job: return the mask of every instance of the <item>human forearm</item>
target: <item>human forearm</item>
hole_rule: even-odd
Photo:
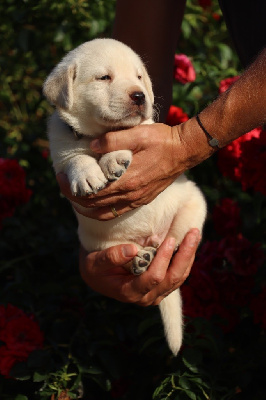
[[[219,140],[219,147],[223,147],[245,133],[265,123],[266,119],[266,50],[264,50],[253,64],[242,75],[229,90],[221,95],[211,104],[200,113],[200,118],[202,123],[205,128],[211,135]],[[173,128],[174,134],[178,134],[186,147],[187,168],[190,168],[199,163],[210,156],[215,150],[208,144],[208,140],[205,134],[194,117],[183,124]]]

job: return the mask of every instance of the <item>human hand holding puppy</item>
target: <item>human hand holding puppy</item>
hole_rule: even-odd
[[[209,156],[214,150],[208,146],[203,133],[197,124],[191,120],[192,127],[184,137],[181,126],[171,127],[161,123],[137,126],[131,129],[107,133],[91,143],[91,149],[97,153],[105,153],[125,148],[131,150],[133,154],[133,159],[126,173],[117,181],[110,184],[95,195],[75,197],[71,193],[66,175],[61,174],[56,175],[62,193],[71,200],[76,211],[83,215],[100,220],[107,220],[115,218],[110,206],[114,206],[119,216],[130,210],[151,202],[161,192],[169,186],[177,177]],[[196,141],[193,133],[198,130]]]
[[[128,302],[137,304],[142,306],[157,305],[171,292],[179,288],[188,276],[194,260],[196,250],[200,240],[200,234],[197,229],[193,229],[188,232],[180,246],[178,252],[173,256],[175,245],[173,238],[166,238],[158,250],[157,254],[146,273],[138,276],[133,275],[123,267],[129,261],[135,256],[138,250],[136,246],[132,244],[125,244],[116,246],[97,252],[87,253],[83,247],[81,247],[80,254],[80,270],[82,278],[93,290],[122,302]]]

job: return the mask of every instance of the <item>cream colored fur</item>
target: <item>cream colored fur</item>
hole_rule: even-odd
[[[111,39],[98,39],[85,43],[66,55],[50,74],[44,84],[44,93],[50,102],[57,107],[49,122],[48,129],[52,159],[56,173],[63,172],[67,174],[73,193],[84,195],[101,190],[110,180],[118,179],[120,174],[125,172],[132,159],[132,153],[128,150],[109,153],[101,158],[89,149],[90,140],[111,130],[153,123],[153,95],[151,83],[142,61],[130,48],[119,42]],[[78,231],[81,244],[89,251],[99,250],[123,243],[136,243],[141,250],[155,235],[160,245],[166,236],[174,236],[178,246],[190,228],[202,229],[206,213],[206,205],[202,194],[195,184],[182,175],[150,203],[109,221],[97,221],[76,213],[79,225]],[[177,354],[182,343],[182,304],[179,290],[176,290],[162,301],[160,307],[165,333],[169,346],[173,353]],[[145,100],[140,105],[133,101],[132,96],[135,92],[144,94]],[[83,135],[80,140],[76,137],[72,130]]]

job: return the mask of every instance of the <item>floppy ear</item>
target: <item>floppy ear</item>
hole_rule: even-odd
[[[154,95],[152,87],[152,83],[150,78],[144,65],[143,67],[143,80],[148,93],[151,100],[152,104],[154,104]]]
[[[50,103],[61,108],[68,110],[72,109],[73,103],[73,83],[75,79],[77,72],[77,65],[75,64],[65,65],[60,63],[49,75],[44,83],[43,88],[43,92],[46,97]]]

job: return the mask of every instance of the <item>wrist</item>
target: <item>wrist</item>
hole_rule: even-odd
[[[183,166],[183,171],[185,171],[196,166],[208,158],[219,149],[208,144],[209,139],[204,132],[198,123],[195,116],[187,121],[179,125],[172,127],[173,136],[178,138],[180,145],[182,148],[182,152],[178,151],[178,163]]]

